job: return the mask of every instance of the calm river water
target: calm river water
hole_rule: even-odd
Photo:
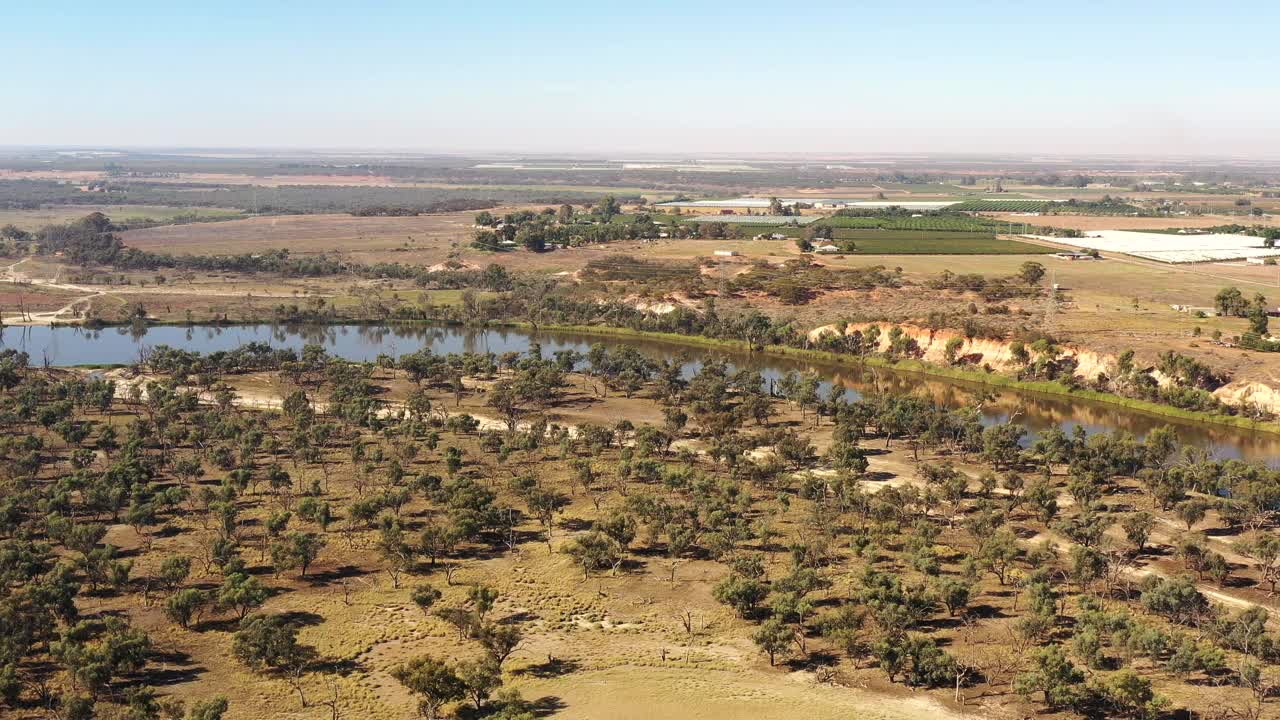
[[[7,327],[0,331],[0,347],[27,351],[33,365],[69,366],[136,362],[142,349],[164,345],[207,353],[256,342],[301,350],[308,342],[323,345],[330,354],[357,361],[373,360],[380,354],[399,356],[427,346],[437,353],[525,351],[534,337],[529,331],[508,328],[478,329],[457,327],[349,325],[294,326],[265,325],[225,326],[158,326],[139,331],[126,327],[89,330],[73,327]],[[1055,425],[1069,432],[1078,424],[1091,432],[1125,430],[1139,436],[1163,424],[1175,425],[1183,442],[1207,449],[1218,457],[1250,459],[1280,465],[1280,435],[1205,424],[1179,422],[1107,404],[1001,389],[997,400],[984,406],[984,422],[999,423],[1013,419],[1033,433]],[[856,394],[875,387],[898,392],[925,392],[949,407],[966,404],[981,386],[889,370],[729,352],[647,340],[543,332],[535,335],[546,356],[562,348],[585,352],[595,342],[632,345],[652,357],[684,361],[687,375],[697,371],[703,359],[720,356],[736,366],[757,369],[768,379],[776,379],[788,371],[816,370],[826,381],[824,393],[836,382]]]

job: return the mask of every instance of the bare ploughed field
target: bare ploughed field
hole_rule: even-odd
[[[348,186],[371,187],[415,187],[423,183],[383,175],[321,174],[254,175],[234,173],[180,173],[175,177],[147,178],[148,182],[167,183],[205,183],[221,185],[253,185],[265,187],[294,186]]]
[[[31,312],[49,311],[59,308],[83,294],[65,290],[20,284],[5,283],[0,286],[0,313],[11,315],[21,309]]]
[[[130,231],[122,233],[122,240],[129,246],[156,252],[183,254],[232,254],[261,252],[269,249],[284,248],[295,254],[336,253],[350,254],[364,261],[440,261],[421,257],[417,251],[429,248],[447,247],[451,240],[470,240],[475,211],[407,217],[357,217],[346,214],[333,214],[259,217],[235,221],[167,226]]]
[[[287,185],[385,187],[410,187],[423,185],[418,182],[381,175],[323,174],[254,175],[239,173],[176,173],[172,176],[159,176],[142,178],[149,183],[205,183],[213,185],[254,185],[266,187],[275,187]],[[95,170],[20,170],[0,169],[0,179],[53,180],[64,180],[84,183],[111,178],[107,172]]]
[[[292,255],[331,254],[362,263],[408,263],[429,267],[451,260],[476,268],[495,262],[515,270],[550,272],[571,272],[581,268],[589,259],[617,253],[638,253],[663,257],[665,244],[632,242],[576,248],[547,253],[532,253],[522,250],[494,253],[471,248],[475,211],[404,217],[358,217],[345,214],[326,214],[260,217],[231,221],[165,226],[129,231],[119,234],[125,245],[158,253],[213,255],[260,253],[275,249],[287,249]],[[496,215],[542,205],[498,207],[490,211]],[[705,242],[705,254],[724,246],[724,242]]]

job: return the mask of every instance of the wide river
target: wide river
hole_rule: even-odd
[[[953,407],[967,404],[981,385],[890,370],[717,350],[657,341],[555,332],[537,333],[511,328],[477,329],[460,327],[348,325],[292,326],[262,324],[238,326],[161,326],[137,330],[126,326],[92,330],[71,327],[7,327],[0,330],[0,347],[27,351],[33,365],[67,366],[134,363],[145,348],[163,345],[206,353],[232,349],[252,341],[300,350],[308,343],[320,344],[331,354],[357,361],[373,360],[380,354],[399,356],[427,346],[437,353],[526,351],[535,336],[547,355],[563,348],[586,352],[594,342],[634,346],[651,357],[683,361],[687,375],[697,371],[703,358],[724,358],[736,366],[757,369],[768,379],[776,379],[790,370],[818,372],[825,380],[823,393],[834,383],[847,387],[853,395],[878,387],[886,391],[927,393],[940,403]],[[1160,424],[1175,425],[1183,442],[1200,447],[1221,458],[1243,458],[1280,466],[1280,435],[1209,424],[1181,422],[1103,403],[1011,390],[998,390],[999,398],[984,405],[984,422],[993,424],[1012,420],[1026,427],[1032,435],[1055,424],[1069,433],[1077,424],[1092,432],[1125,430],[1139,437]]]

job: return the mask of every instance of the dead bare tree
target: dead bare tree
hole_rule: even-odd
[[[685,662],[688,663],[690,658],[691,649],[696,631],[695,617],[693,611],[685,608],[677,617],[686,634],[685,653]]]

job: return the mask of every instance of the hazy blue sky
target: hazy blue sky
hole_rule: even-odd
[[[1014,151],[1280,155],[1280,67],[1276,47],[1280,2],[954,2],[797,3],[599,2],[205,2],[186,10],[181,2],[0,2],[0,46],[3,50],[0,144],[257,146],[675,153],[714,152]]]

